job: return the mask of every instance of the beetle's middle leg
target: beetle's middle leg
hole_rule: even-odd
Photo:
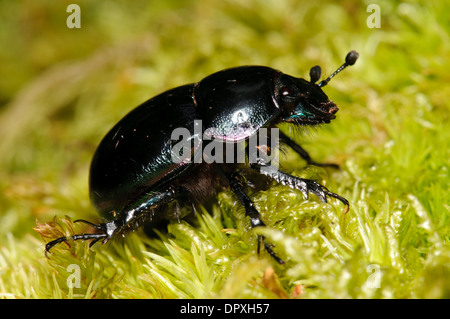
[[[234,173],[230,175],[229,179],[230,188],[236,195],[244,207],[246,215],[250,218],[251,227],[265,226],[258,211],[255,207],[254,203],[244,191],[242,182],[239,173]],[[264,236],[258,235],[258,253],[259,255],[262,242],[266,250],[278,263],[282,264],[286,263],[278,257],[272,249],[270,244],[266,243]]]

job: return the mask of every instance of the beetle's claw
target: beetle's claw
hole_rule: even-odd
[[[326,195],[337,199],[342,202],[345,206],[346,208],[344,214],[348,213],[350,206],[348,200],[341,196],[337,194],[330,192],[327,189],[326,194]]]
[[[324,186],[312,180],[302,180],[306,183],[305,184],[302,191],[304,194],[306,190],[306,193],[310,192],[316,195],[320,198],[322,202],[327,203],[327,196],[335,198],[342,202],[346,207],[345,213],[349,212],[349,205],[350,207],[348,200],[341,196],[337,194],[331,192]],[[306,199],[308,199],[306,195]]]
[[[61,237],[59,238],[54,240],[47,243],[45,247],[45,256],[49,259],[48,254],[53,246],[54,246],[59,243],[66,242],[67,242],[67,237]]]
[[[82,222],[87,224],[102,232],[98,233],[90,233],[76,234],[68,237],[64,236],[49,242],[45,245],[45,255],[48,259],[48,254],[53,247],[58,244],[63,242],[67,243],[70,240],[76,241],[77,240],[92,240],[88,247],[91,247],[97,242],[102,239],[105,244],[110,237],[106,232],[104,224],[94,224],[85,220],[81,220],[76,220],[73,222]]]

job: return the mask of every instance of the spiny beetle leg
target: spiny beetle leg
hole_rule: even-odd
[[[102,240],[102,244],[104,244],[110,240],[113,236],[134,229],[140,225],[140,220],[153,218],[152,217],[153,208],[164,203],[168,203],[169,201],[173,200],[180,190],[179,188],[169,187],[166,191],[148,194],[138,201],[132,206],[130,206],[118,215],[117,218],[106,223],[95,224],[82,219],[75,220],[74,222],[79,222],[87,224],[100,232],[96,233],[86,233],[73,235],[69,237],[60,237],[46,244],[45,251],[46,256],[55,244],[66,242],[70,240],[92,240],[89,246],[90,247],[100,240]]]
[[[90,244],[91,247],[93,244],[101,239],[107,238],[107,234],[105,233],[89,234],[83,233],[85,234],[79,234],[68,237],[61,237],[47,243],[45,247],[45,254],[48,258],[47,253],[50,252],[51,248],[57,244],[60,243],[66,242],[70,240],[86,240],[93,239],[93,240]]]
[[[252,167],[254,169],[258,172],[269,177],[282,184],[301,191],[307,200],[310,192],[314,194],[320,198],[322,202],[327,202],[327,196],[335,198],[342,202],[346,207],[345,213],[347,213],[349,209],[349,204],[348,200],[341,196],[337,194],[331,192],[325,187],[313,180],[300,178],[286,173],[280,170],[273,166],[265,164],[253,164]]]

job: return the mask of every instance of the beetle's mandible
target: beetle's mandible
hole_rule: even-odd
[[[347,200],[314,181],[293,176],[282,171],[272,163],[262,160],[241,163],[226,161],[214,162],[174,161],[173,151],[177,141],[172,140],[172,132],[178,128],[188,129],[195,141],[196,123],[202,121],[202,133],[209,132],[211,139],[218,139],[233,144],[244,142],[248,153],[264,150],[267,154],[271,152],[269,143],[258,142],[251,150],[248,141],[263,128],[275,128],[281,123],[310,126],[329,122],[334,118],[338,108],[321,89],[338,73],[356,62],[358,54],[355,50],[347,54],[344,64],[326,79],[316,84],[322,75],[319,65],[310,69],[310,81],[290,76],[271,68],[262,66],[244,66],[223,70],[206,77],[198,83],[181,86],[167,91],[152,98],[131,111],[108,132],[99,145],[91,163],[89,181],[91,203],[105,219],[104,223],[96,224],[83,220],[74,221],[87,223],[95,229],[95,233],[85,233],[56,239],[47,243],[45,249],[46,255],[55,244],[75,240],[92,240],[90,246],[99,241],[105,243],[117,236],[136,229],[145,223],[152,222],[162,218],[183,218],[184,210],[180,208],[186,201],[193,204],[202,203],[219,189],[228,188],[235,194],[250,220],[251,227],[265,226],[256,207],[244,188],[249,179],[271,179],[302,192],[306,198],[311,192],[325,202],[329,196],[335,198],[343,203],[348,211],[349,205]],[[295,151],[311,165],[334,165],[315,163],[304,149],[280,131],[279,140]],[[263,236],[258,236],[258,254],[262,243],[268,253],[280,263],[284,262],[274,252]],[[187,150],[188,158],[192,158],[199,148],[207,147],[208,143],[193,143],[191,148]]]

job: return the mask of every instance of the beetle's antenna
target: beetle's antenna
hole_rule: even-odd
[[[326,86],[328,82],[336,75],[347,67],[352,65],[355,63],[359,56],[358,51],[357,53],[354,49],[347,54],[347,55],[345,59],[345,62],[333,73],[326,79],[321,81],[318,85],[320,87]]]

